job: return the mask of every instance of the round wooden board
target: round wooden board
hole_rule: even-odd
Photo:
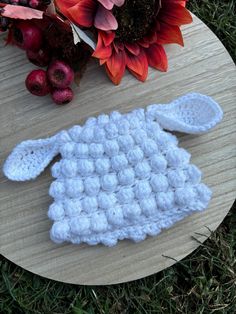
[[[178,134],[181,146],[192,152],[192,162],[201,168],[204,174],[204,182],[212,188],[214,195],[209,207],[205,212],[194,214],[160,235],[137,244],[129,241],[120,241],[118,245],[112,248],[108,248],[101,245],[94,246],[65,244],[57,245],[50,241],[49,234],[51,223],[47,217],[47,209],[52,200],[48,195],[48,190],[51,179],[49,168],[36,180],[24,183],[9,182],[1,173],[0,216],[0,252],[8,259],[28,270],[45,277],[68,283],[102,285],[131,281],[160,271],[178,261],[197,248],[199,244],[192,236],[203,242],[209,235],[209,230],[215,230],[229,210],[235,197],[236,183],[235,135],[236,125],[236,77],[235,66],[222,44],[210,30],[198,19],[194,16],[194,23],[184,28],[185,48],[174,45],[166,47],[169,58],[169,73],[163,73],[150,70],[146,83],[140,83],[127,73],[119,87],[114,87],[95,61],[91,62],[83,78],[73,103],[63,107],[54,106],[49,97],[34,97],[25,90],[24,81],[26,75],[33,66],[28,63],[23,52],[13,47],[1,45],[0,52],[0,89],[1,99],[0,114],[1,164],[16,144],[25,139],[44,138],[75,124],[82,123],[87,117],[114,110],[126,112],[136,107],[143,107],[151,103],[165,103],[188,92],[195,91],[210,95],[221,104],[224,111],[224,118],[220,125],[208,133],[198,136]]]

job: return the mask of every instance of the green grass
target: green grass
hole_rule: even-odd
[[[0,313],[12,313],[16,314],[27,313],[38,313],[42,314],[53,313],[91,314],[96,313],[115,313],[119,314],[132,313],[158,313],[170,314],[174,313],[193,314],[224,313],[232,314],[236,313],[236,259],[235,255],[236,247],[236,210],[232,208],[222,224],[203,245],[185,259],[171,267],[159,273],[137,281],[125,284],[103,287],[85,287],[59,283],[41,278],[26,271],[1,257],[0,262],[1,267],[0,284]],[[234,60],[236,61],[236,35],[235,0],[192,0],[189,4],[190,9],[206,23],[217,35],[222,41]]]

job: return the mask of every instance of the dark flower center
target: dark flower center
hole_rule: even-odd
[[[150,31],[161,6],[161,0],[126,0],[123,6],[119,7],[115,6],[113,12],[113,13],[117,20],[118,24],[118,28],[116,32],[116,38],[121,40],[123,42],[134,42],[143,38]]]

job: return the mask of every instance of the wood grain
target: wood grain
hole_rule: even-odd
[[[220,103],[224,111],[224,118],[222,123],[209,133],[197,136],[179,134],[181,145],[192,153],[192,162],[201,168],[204,174],[204,181],[212,188],[214,195],[209,208],[203,213],[194,214],[157,237],[148,239],[138,244],[128,241],[122,241],[114,248],[107,248],[100,245],[94,247],[67,244],[57,245],[49,241],[49,231],[51,223],[47,217],[47,210],[51,200],[47,193],[52,179],[48,168],[36,181],[22,183],[10,182],[1,173],[0,182],[0,252],[8,259],[28,270],[45,277],[70,283],[100,285],[124,282],[150,275],[167,267],[180,260],[198,247],[199,243],[193,240],[192,235],[202,242],[209,236],[209,230],[215,230],[228,212],[234,200],[236,188],[236,149],[235,145],[236,113],[236,73],[234,64],[222,44],[210,30],[198,19],[194,16],[194,23],[184,28],[185,49],[174,45],[166,47],[169,58],[169,73],[163,73],[150,70],[148,81],[142,85],[127,73],[120,86],[116,87],[112,85],[95,61],[91,62],[83,78],[73,103],[64,107],[55,106],[49,97],[34,97],[25,90],[24,79],[33,66],[28,63],[23,52],[13,47],[0,45],[0,92],[1,96],[0,117],[1,164],[16,144],[22,140],[47,137],[64,128],[83,122],[87,117],[112,110],[128,111],[135,107],[145,106],[151,103],[165,103],[187,92],[195,91],[212,96]]]

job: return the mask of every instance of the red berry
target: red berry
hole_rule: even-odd
[[[65,62],[56,60],[50,64],[47,71],[49,80],[52,85],[57,88],[65,88],[67,87],[73,82],[74,78],[74,72],[71,67],[67,64]]]
[[[37,0],[30,0],[29,2],[29,6],[33,8],[37,8],[39,5],[39,1]]]
[[[44,67],[48,65],[50,61],[50,56],[47,50],[41,49],[39,51],[35,52],[36,51],[27,50],[27,52],[26,53],[29,60],[31,62],[37,66],[42,67]]]
[[[26,86],[29,92],[35,95],[39,96],[43,96],[47,95],[50,91],[50,86],[47,78],[47,74],[46,71],[40,69],[38,70],[34,70],[28,74],[28,75],[25,81]]]
[[[42,32],[38,27],[31,22],[29,21],[19,21],[13,28],[13,41],[16,45],[22,49],[26,50],[37,51],[41,48],[43,39]]]
[[[72,101],[74,95],[72,89],[69,87],[68,87],[64,89],[55,89],[53,90],[51,95],[54,102],[59,105],[64,105]]]

